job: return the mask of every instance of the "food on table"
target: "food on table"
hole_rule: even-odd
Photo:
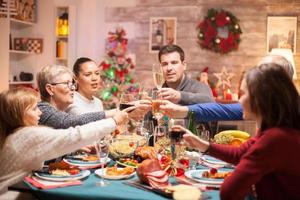
[[[156,152],[160,153],[168,151],[170,151],[170,144],[171,142],[169,138],[165,137],[161,137],[155,142],[154,146],[156,150]]]
[[[114,167],[107,167],[106,170],[106,174],[112,176],[128,175],[132,174],[135,171],[134,168],[130,167],[121,168],[121,169],[117,167],[117,165],[112,166]]]
[[[239,146],[240,145],[247,140],[250,136],[247,132],[242,131],[238,130],[228,130],[220,132],[214,136],[214,141],[219,144],[227,144],[235,146]]]
[[[187,196],[189,200],[196,200],[200,199],[201,195],[201,191],[197,188],[196,187],[187,185],[180,184],[178,185],[173,186],[169,186],[165,189],[172,192],[173,192],[173,198],[176,200],[186,200],[187,198]]]
[[[136,145],[132,145],[132,143],[130,143],[135,141],[132,141],[124,139],[118,139],[114,141],[109,145],[109,151],[111,155],[115,158],[129,157],[133,155],[136,147]]]
[[[138,160],[130,158],[120,158],[118,162],[118,163],[122,165],[134,167],[134,168],[139,166],[139,164]]]
[[[98,161],[99,159],[97,155],[88,155],[84,157],[81,159],[84,161]]]
[[[167,186],[169,186],[169,177],[167,173],[163,170],[162,169],[158,160],[156,159],[145,159],[137,169],[137,174],[141,182],[151,186],[154,188],[161,189]]]
[[[62,161],[61,162],[57,162],[51,163],[49,165],[49,173],[53,175],[66,176],[78,174],[80,171],[80,169],[78,167],[74,166],[72,166]]]
[[[157,159],[157,154],[156,156],[155,148],[150,146],[145,146],[141,147],[138,147],[135,151],[135,155],[140,157],[142,160],[149,159],[149,158],[152,159]]]
[[[202,173],[202,177],[208,178],[219,179],[223,179],[229,176],[231,176],[229,175],[233,172],[217,172],[219,171],[215,168],[211,168],[210,171],[205,171]]]

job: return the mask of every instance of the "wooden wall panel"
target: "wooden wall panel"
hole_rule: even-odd
[[[207,65],[210,73],[219,72],[223,65],[236,74],[233,80],[233,85],[237,86],[239,80],[242,72],[254,66],[263,56],[267,54],[266,49],[267,16],[275,15],[288,16],[299,16],[300,10],[300,0],[204,0],[174,0],[170,1],[162,0],[136,0],[136,7],[116,8],[106,8],[106,22],[135,22],[135,30],[134,49],[130,51],[135,53],[137,58],[136,79],[142,82],[146,85],[153,85],[151,71],[151,65],[158,61],[157,54],[149,53],[149,17],[177,17],[177,43],[185,50],[188,67],[187,73],[194,77]],[[209,8],[224,9],[233,13],[240,21],[240,25],[242,29],[241,42],[238,50],[225,55],[217,54],[200,48],[197,42],[197,26],[203,19]],[[294,56],[297,67],[300,62],[300,36],[298,27],[297,40],[297,54]],[[300,69],[298,66],[298,76],[300,80]],[[214,77],[211,73],[210,77]]]

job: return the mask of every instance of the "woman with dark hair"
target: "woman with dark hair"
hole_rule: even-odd
[[[75,92],[74,91],[73,104],[66,111],[73,114],[80,114],[92,112],[96,112],[103,111],[103,106],[102,101],[98,98],[96,96],[101,86],[100,67],[96,65],[94,61],[89,58],[83,57],[77,59],[73,66],[73,72],[75,76],[75,80],[77,84],[77,88]]]
[[[239,100],[243,108],[243,119],[255,119],[258,130],[256,136],[250,139],[239,147],[235,147],[211,143],[200,139],[187,130],[184,139],[191,148],[197,148],[202,152],[236,165],[234,172],[228,177],[225,180],[221,187],[220,193],[221,199],[244,199],[247,195],[251,194],[255,196],[259,199],[300,199],[299,187],[300,185],[300,129],[300,108],[299,95],[291,79],[283,67],[273,63],[271,64],[263,64],[249,71],[245,76],[241,85],[242,96]]]

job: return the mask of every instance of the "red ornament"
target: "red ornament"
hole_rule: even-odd
[[[131,79],[130,82],[131,83],[133,84],[135,81],[134,79]]]

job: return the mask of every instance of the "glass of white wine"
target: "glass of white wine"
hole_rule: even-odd
[[[153,64],[152,66],[152,70],[154,83],[157,89],[161,89],[164,82],[164,79],[162,70],[161,66],[157,64]]]

